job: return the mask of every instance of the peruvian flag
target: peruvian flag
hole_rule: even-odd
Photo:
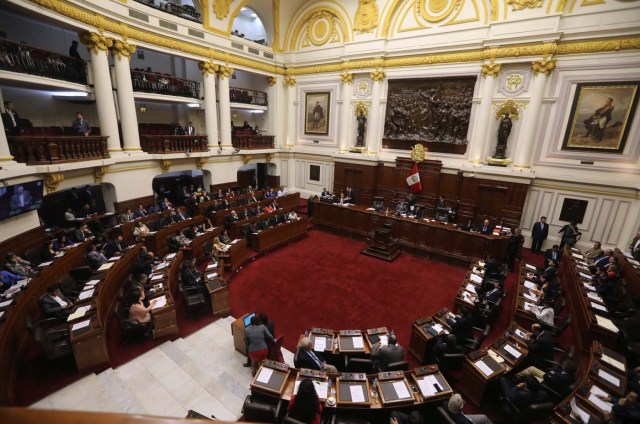
[[[417,163],[414,163],[413,167],[412,167],[410,175],[406,178],[407,183],[413,193],[419,192],[423,190],[422,189]]]

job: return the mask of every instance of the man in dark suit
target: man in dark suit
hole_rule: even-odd
[[[525,408],[530,405],[544,403],[551,401],[550,397],[542,387],[536,378],[530,375],[525,377],[521,383],[515,384],[505,377],[501,377],[499,381],[502,391],[503,396],[518,408]],[[514,412],[509,402],[503,402],[503,410],[511,416]]]
[[[345,203],[355,204],[356,202],[356,194],[354,190],[350,187],[347,187],[346,190],[345,197],[344,199]]]
[[[124,252],[126,250],[127,246],[123,239],[123,235],[119,235],[114,239],[105,244],[103,251],[104,255],[108,258]]]
[[[452,329],[452,333],[456,335],[458,339],[469,339],[473,338],[473,319],[470,312],[467,308],[461,307],[460,310],[460,316],[454,316],[454,318],[447,318],[447,322]]]
[[[533,324],[531,328],[532,332],[527,341],[529,353],[526,360],[532,365],[539,369],[546,369],[547,365],[546,360],[552,360],[553,358],[554,341],[552,335],[543,329],[543,327],[539,324]]]
[[[14,190],[14,194],[11,196],[10,203],[10,209],[18,209],[23,207],[30,206],[32,202],[32,197],[29,191],[25,191],[22,185],[17,185]]]
[[[545,372],[533,366],[529,367],[517,374],[518,379],[523,379],[528,375],[534,376],[537,380],[541,382],[546,386],[562,394],[567,389],[572,385],[575,379],[576,366],[574,362],[567,358],[560,366],[555,366]]]
[[[435,345],[433,349],[433,355],[435,359],[440,363],[446,354],[455,354],[464,353],[462,346],[458,345],[456,336],[452,334],[449,334],[444,337],[438,337],[436,341]]]
[[[19,136],[21,133],[21,122],[18,113],[13,110],[13,103],[7,100],[4,104],[5,111],[2,115],[2,119],[5,130],[5,134],[8,136]]]
[[[557,245],[553,245],[552,248],[546,250],[544,254],[545,263],[549,261],[550,259],[556,262],[559,260],[561,252],[559,250],[559,246]]]
[[[294,357],[294,363],[297,368],[302,368],[316,370],[321,370],[333,374],[338,374],[338,370],[332,365],[327,364],[320,353],[313,350],[313,344],[310,338],[304,337],[301,341],[301,343]]]
[[[531,234],[532,242],[531,249],[533,253],[541,253],[541,248],[543,243],[546,239],[548,235],[549,226],[546,222],[546,216],[541,217],[539,222],[537,222],[533,225]]]
[[[488,235],[492,234],[493,230],[493,226],[488,219],[483,220],[483,224],[480,228],[480,232],[483,234],[487,234]]]
[[[404,357],[404,352],[402,347],[397,344],[397,339],[394,334],[390,334],[388,338],[388,346],[380,346],[374,347],[371,357],[374,363],[380,371],[387,371],[389,364],[396,362],[402,361]]]
[[[72,301],[61,293],[57,285],[53,285],[47,289],[47,293],[39,299],[39,305],[43,313],[47,316],[56,318],[62,322],[66,322],[69,315],[70,315],[73,305]]]

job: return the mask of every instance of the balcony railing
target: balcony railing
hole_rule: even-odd
[[[178,96],[195,98],[199,98],[200,83],[193,81],[174,77],[170,75],[163,74],[138,70],[132,70],[131,73],[133,87],[134,91],[152,93],[164,95]]]
[[[107,143],[108,136],[87,136],[83,137],[75,136],[8,136],[8,141],[11,155],[19,162],[34,165],[93,160],[109,158]]]
[[[239,149],[245,150],[258,149],[270,149],[274,148],[274,144],[275,136],[265,135],[232,135],[232,144],[234,148]]]
[[[7,40],[0,40],[0,69],[15,72],[28,74],[82,84],[86,84],[86,73],[84,61],[73,58],[19,43],[14,42]]]
[[[199,135],[194,136],[180,135],[140,135],[141,149],[149,154],[160,154],[196,152],[206,152],[208,148],[207,136]]]
[[[193,21],[201,23],[201,15],[193,6],[189,5],[179,5],[168,2],[160,5],[155,4],[155,0],[135,0],[136,2],[141,3],[154,8],[182,18],[188,19]]]
[[[267,93],[259,91],[233,87],[230,90],[230,101],[234,103],[239,103],[256,105],[263,106],[268,106]]]

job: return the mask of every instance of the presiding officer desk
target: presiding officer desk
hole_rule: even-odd
[[[314,212],[315,224],[331,229],[346,233],[359,238],[369,237],[376,228],[382,227],[386,221],[393,221],[392,233],[398,240],[398,244],[402,249],[413,253],[452,259],[469,263],[475,257],[485,257],[489,253],[500,262],[504,259],[508,241],[508,237],[502,236],[486,235],[476,232],[469,232],[459,229],[456,224],[447,224],[423,219],[405,218],[374,211],[359,205],[343,206],[316,202]]]
[[[329,375],[324,372],[305,369],[297,369],[278,362],[266,360],[256,374],[251,384],[252,396],[266,396],[288,402],[296,392],[300,381],[309,377],[314,383],[325,414],[333,413],[341,409],[348,409],[354,414],[364,416],[376,422],[388,419],[388,410],[392,408],[405,407],[413,409],[431,405],[452,395],[453,390],[436,366],[427,366],[408,371],[391,371],[374,374],[356,373],[341,373],[337,375]]]
[[[252,249],[262,252],[272,249],[290,242],[306,235],[307,231],[307,217],[302,217],[261,231],[253,234],[250,239]]]

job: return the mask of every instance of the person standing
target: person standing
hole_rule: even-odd
[[[91,127],[88,121],[84,118],[82,113],[78,112],[76,114],[76,119],[72,123],[72,127],[74,130],[75,135],[82,136],[89,136],[91,132]]]
[[[6,136],[20,136],[22,128],[20,118],[17,112],[13,109],[14,105],[11,101],[5,101],[4,104],[5,111],[2,115],[2,119],[5,130]]]
[[[524,237],[521,233],[520,228],[515,228],[513,234],[509,237],[506,254],[506,261],[509,267],[509,271],[513,271],[514,267],[515,259],[519,256],[521,248],[524,242]]]
[[[546,217],[542,216],[539,221],[534,224],[531,232],[532,242],[531,248],[532,252],[537,254],[541,253],[542,243],[547,239],[549,227],[546,223]]]
[[[567,244],[571,247],[573,247],[579,239],[581,235],[578,229],[576,221],[570,221],[570,224],[567,224],[560,229],[558,233],[563,233],[560,244],[559,249],[561,253],[565,244]]]
[[[267,358],[268,352],[268,342],[275,343],[275,340],[273,336],[257,316],[253,316],[250,321],[250,326],[246,328],[244,340],[247,347],[248,354],[251,360],[252,375],[254,376],[260,364]]]
[[[195,135],[196,133],[196,131],[195,126],[194,126],[192,121],[189,121],[187,125],[184,129],[186,135]]]

